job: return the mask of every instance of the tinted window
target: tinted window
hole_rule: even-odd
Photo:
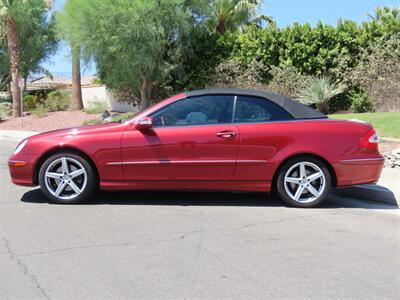
[[[265,99],[253,97],[245,96],[239,96],[237,99],[234,121],[240,123],[249,123],[264,122],[273,121],[292,120],[293,118],[288,112],[281,107],[274,103]]]
[[[233,96],[215,96],[207,96],[195,97],[182,100],[173,103],[152,114],[154,126],[176,126],[199,125],[225,123],[230,123],[232,119],[233,101]]]

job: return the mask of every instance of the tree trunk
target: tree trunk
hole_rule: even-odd
[[[11,88],[13,103],[13,117],[21,117],[21,97],[19,85],[19,64],[20,60],[19,55],[19,41],[17,28],[15,20],[12,16],[8,16],[7,21],[7,36],[8,48],[10,59],[10,66],[11,80],[12,78],[11,84]]]
[[[221,35],[225,35],[224,34],[226,31],[226,22],[223,20],[219,20],[219,21],[216,28],[217,33]]]
[[[325,114],[329,114],[329,102],[327,101],[326,101],[319,103],[317,106],[318,110],[323,113]]]
[[[23,79],[24,81],[24,86],[23,93],[27,92],[27,75],[25,75]]]
[[[141,92],[140,90],[141,96],[141,104],[140,102],[141,109],[144,109],[148,107],[150,103],[153,84],[149,79],[145,77],[143,80],[141,87]]]
[[[83,104],[81,86],[80,59],[80,48],[76,46],[71,46],[72,66],[72,82],[71,105],[71,110],[80,110],[84,109]]]

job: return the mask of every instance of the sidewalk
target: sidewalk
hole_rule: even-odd
[[[358,185],[350,187],[339,189],[335,189],[332,193],[340,196],[344,196],[349,197],[362,199],[370,201],[379,202],[400,206],[400,169],[388,168],[384,168],[381,175],[380,179],[377,184]]]
[[[0,141],[10,141],[18,143],[19,142],[28,137],[40,133],[38,132],[30,131],[26,131],[8,130],[0,130]]]

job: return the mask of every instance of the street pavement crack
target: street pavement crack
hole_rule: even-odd
[[[34,273],[28,269],[28,267],[22,260],[18,259],[16,254],[15,253],[11,248],[9,244],[9,241],[5,238],[1,238],[3,239],[6,250],[12,261],[13,261],[22,269],[22,273],[26,276],[30,278],[35,285],[36,287],[46,299],[51,299],[49,296],[40,284]]]
[[[295,217],[289,218],[283,218],[276,220],[266,222],[256,223],[252,223],[236,227],[230,228],[210,229],[196,230],[184,233],[179,233],[177,232],[168,234],[179,236],[173,238],[165,239],[152,240],[140,242],[133,242],[111,243],[107,243],[88,245],[76,246],[56,249],[44,251],[34,252],[23,254],[17,255],[23,257],[41,255],[71,251],[85,249],[96,248],[117,247],[121,247],[137,245],[141,245],[163,243],[172,242],[184,239],[194,234],[203,233],[234,231],[245,229],[257,226],[264,226],[266,225],[292,221],[314,217],[331,216],[339,214],[337,213],[330,214],[315,214]]]
[[[191,235],[203,232],[218,232],[231,231],[235,231],[250,228],[250,227],[261,226],[272,224],[276,224],[284,222],[292,221],[296,220],[309,218],[323,216],[329,216],[338,215],[338,213],[332,213],[328,214],[314,214],[310,215],[302,216],[287,218],[283,218],[271,221],[265,222],[256,223],[252,223],[236,227],[231,228],[211,229],[197,230],[186,233],[180,236],[180,239],[183,239]]]

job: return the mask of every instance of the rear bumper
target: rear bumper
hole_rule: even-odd
[[[334,164],[334,168],[336,173],[337,179],[337,186],[339,187],[360,184],[374,183],[378,181],[380,177],[384,164],[384,158],[380,156],[381,157],[348,159],[339,161],[338,163]]]
[[[36,160],[38,156],[36,155],[18,155],[18,157],[11,156],[8,162],[9,171],[11,178],[12,182],[17,185],[27,186],[31,187],[36,185],[33,180],[34,169]]]

